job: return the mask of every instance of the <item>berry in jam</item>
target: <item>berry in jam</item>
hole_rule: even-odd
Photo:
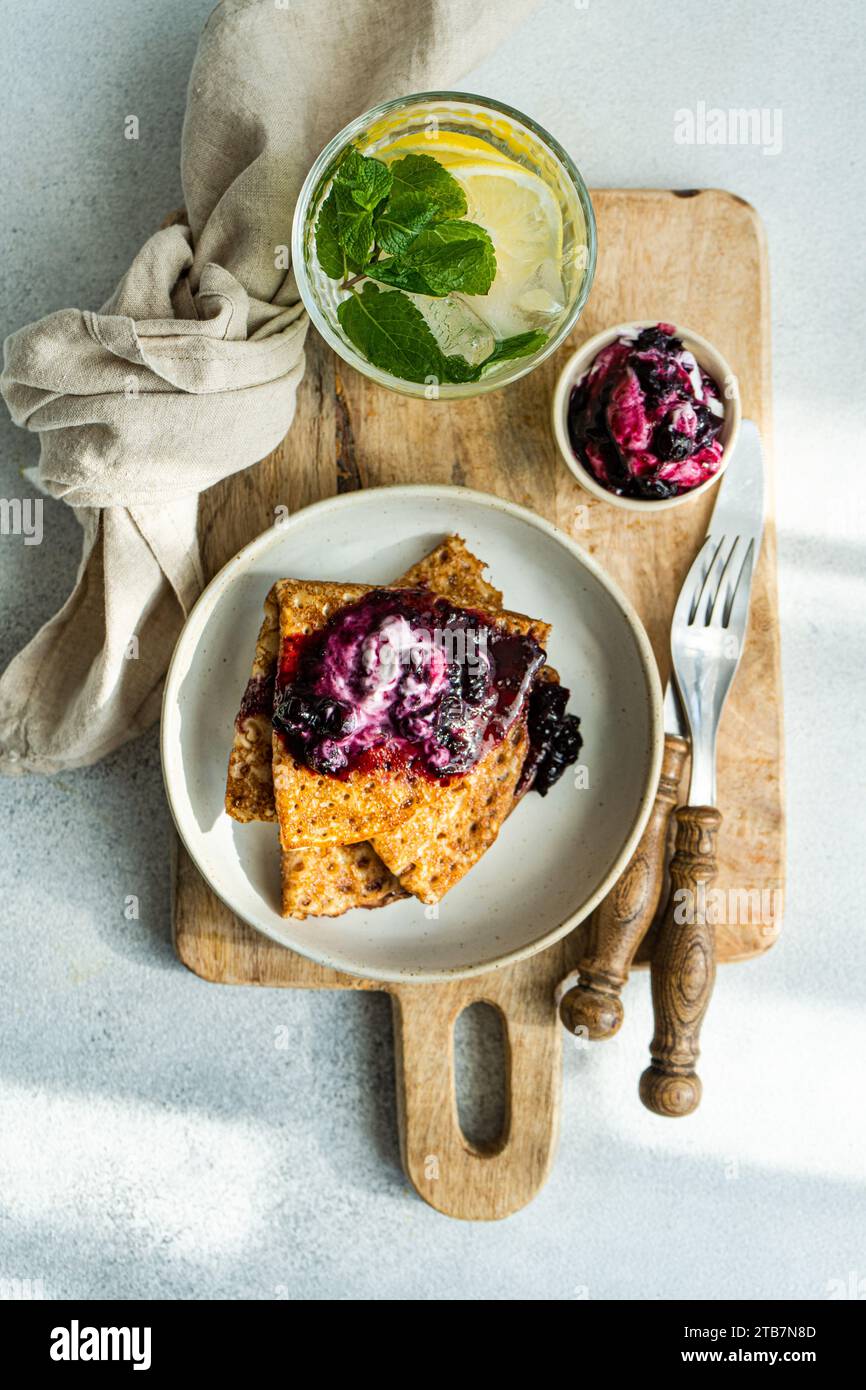
[[[602,350],[572,390],[568,412],[568,432],[575,455],[603,487],[618,495],[658,501],[688,491],[714,475],[720,466],[723,448],[718,437],[724,418],[724,407],[719,387],[701,368],[669,324],[661,323],[638,332],[626,333]]]
[[[275,703],[273,713],[273,725],[284,734],[311,734],[318,737],[339,737],[351,731],[353,720],[350,710],[340,702],[322,697],[294,693],[289,686]]]

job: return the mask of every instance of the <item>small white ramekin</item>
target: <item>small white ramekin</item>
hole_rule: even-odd
[[[573,387],[599,353],[624,333],[654,326],[659,322],[673,322],[667,319],[653,319],[619,324],[595,335],[580,346],[567,360],[558,378],[552,402],[552,424],[559,450],[566,464],[582,487],[594,497],[623,509],[647,513],[684,505],[717,484],[730,462],[739,432],[741,417],[741,407],[738,380],[727,361],[715,347],[700,335],[675,323],[676,334],[701,366],[719,385],[725,404],[725,414],[720,437],[724,449],[718,471],[698,486],[670,498],[655,500],[619,496],[602,486],[577,457],[571,445],[568,430],[568,408]]]

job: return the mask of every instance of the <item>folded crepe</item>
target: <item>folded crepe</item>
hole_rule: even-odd
[[[320,776],[294,760],[279,737],[272,737],[269,713],[262,713],[262,697],[272,696],[281,636],[289,638],[321,628],[338,607],[361,598],[370,586],[321,584],[280,581],[268,594],[251,677],[238,718],[229,768],[226,807],[237,820],[281,820],[282,914],[303,920],[308,915],[336,916],[355,907],[378,907],[411,893],[427,904],[438,902],[492,844],[513,806],[528,747],[525,716],[465,775],[440,782],[395,776],[379,779],[363,773],[356,781]],[[546,645],[550,626],[502,609],[502,594],[483,577],[483,565],[457,536],[450,536],[396,581],[396,587],[426,587],[462,607],[479,609],[492,620]],[[323,835],[339,836],[340,841],[324,842]],[[363,841],[354,838],[366,827]]]
[[[337,916],[356,907],[372,908],[383,906],[409,895],[409,891],[387,867],[368,841],[355,844],[281,851],[282,916],[303,920],[308,916]],[[439,544],[425,557],[395,581],[399,587],[427,587],[435,594],[448,598],[459,606],[486,610],[502,606],[502,593],[483,577],[484,563],[472,554],[461,537],[452,534]],[[275,611],[271,620],[274,631],[278,624]]]

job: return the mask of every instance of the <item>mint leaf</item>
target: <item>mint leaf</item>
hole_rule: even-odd
[[[334,279],[342,279],[349,273],[357,273],[361,267],[347,255],[339,240],[336,194],[333,186],[321,207],[315,230],[317,258],[320,266],[327,276]]]
[[[530,355],[540,349],[547,342],[547,334],[537,330],[524,332],[496,342],[492,351],[484,361],[474,366],[460,355],[443,356],[443,363],[445,370],[444,380],[455,383],[476,381],[487,368],[499,362]]]
[[[381,291],[373,284],[367,282],[360,293],[356,292],[339,305],[337,312],[340,324],[349,339],[370,363],[400,379],[422,383],[430,377],[440,380],[445,379],[444,358],[422,315],[412,301],[400,293]]]
[[[496,272],[496,260],[492,243],[484,228],[465,221],[446,221],[424,228],[405,248],[399,257],[367,268],[367,275],[411,292],[440,298],[457,291],[482,295],[488,292]]]
[[[460,184],[433,156],[410,154],[388,166],[393,178],[393,198],[419,193],[434,203],[437,209],[434,220],[462,218],[468,209],[465,194]]]
[[[339,242],[336,221],[336,199],[332,188],[321,207],[315,230],[317,258],[320,266],[327,276],[336,279],[342,278],[344,272],[345,254]]]
[[[364,162],[364,157],[355,145],[350,145],[344,152],[334,175],[334,181],[350,187],[356,184],[361,176],[360,171]]]
[[[362,265],[369,257],[373,244],[373,216],[371,211],[360,206],[355,199],[352,190],[344,185],[335,183],[332,190],[335,200],[335,226],[337,241],[352,260]]]
[[[353,200],[358,206],[371,212],[390,192],[392,184],[392,175],[388,166],[376,158],[363,156],[355,147],[351,147],[340,163],[334,177],[334,182],[341,187],[349,189]]]
[[[483,295],[489,291],[496,272],[496,261],[493,245],[487,232],[481,227],[467,221],[445,221],[423,230],[405,250],[401,259],[409,268],[419,273],[431,287],[430,293],[439,296],[455,291]]]
[[[483,364],[472,365],[463,356],[456,354],[452,355],[443,355],[443,365],[444,371],[443,380],[452,383],[461,383],[477,381],[480,377]]]
[[[375,216],[375,235],[377,244],[389,255],[398,256],[417,235],[433,218],[437,211],[437,205],[422,193],[411,193],[395,197],[393,195]]]
[[[381,201],[389,195],[392,184],[392,176],[386,164],[372,158],[364,159],[363,176],[352,189],[353,198],[364,208],[373,211]]]
[[[435,297],[429,285],[420,273],[406,266],[399,257],[393,257],[387,260],[370,263],[364,267],[364,274],[370,278],[394,288],[403,290],[407,292]]]
[[[521,333],[496,342],[493,350],[481,365],[485,368],[499,361],[510,360],[531,355],[540,349],[547,342],[547,334],[538,330]]]

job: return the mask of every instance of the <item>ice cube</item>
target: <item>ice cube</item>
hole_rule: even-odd
[[[564,305],[564,291],[557,263],[551,258],[545,258],[529,269],[504,253],[498,260],[497,275],[488,295],[470,297],[468,302],[481,316],[496,337],[501,338],[535,329],[550,330],[562,313]]]
[[[470,305],[458,297],[434,298],[412,295],[413,301],[421,312],[443,352],[447,355],[460,354],[473,366],[487,359],[493,349],[495,340],[494,335]]]
[[[540,325],[554,318],[561,309],[561,305],[555,297],[546,289],[537,286],[527,289],[517,298],[516,308],[526,315],[529,321],[536,322]]]

